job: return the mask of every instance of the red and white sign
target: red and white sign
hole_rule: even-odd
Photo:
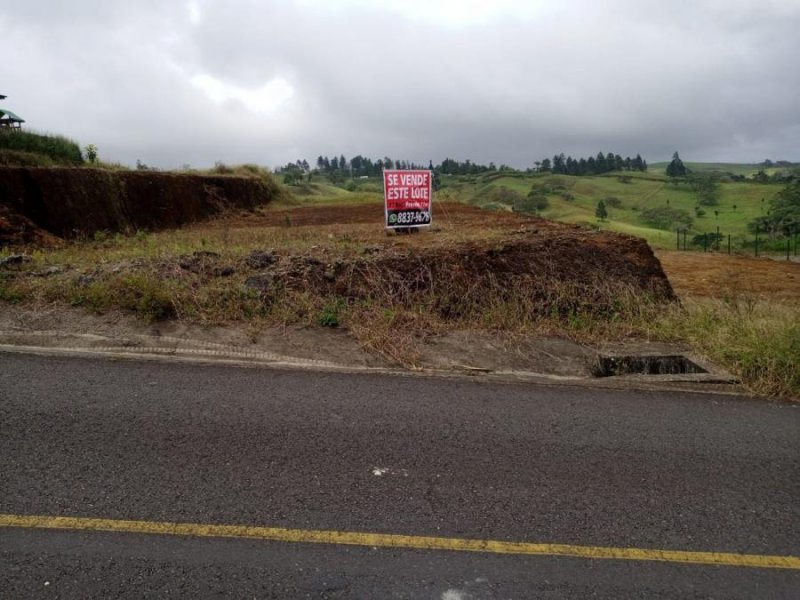
[[[431,224],[432,175],[431,170],[384,170],[384,192],[386,221],[384,225],[388,228],[427,226]]]

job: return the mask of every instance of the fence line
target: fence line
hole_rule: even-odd
[[[800,243],[800,227],[796,226],[781,238],[775,239],[768,239],[763,236],[761,231],[757,227],[753,236],[735,236],[721,232],[718,225],[715,231],[698,233],[689,238],[687,228],[676,228],[676,249],[681,251],[697,250],[733,253],[734,250],[739,249],[745,251],[751,248],[754,256],[758,257],[768,252],[786,257],[786,261],[798,256],[798,247]]]

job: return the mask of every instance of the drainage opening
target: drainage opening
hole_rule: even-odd
[[[592,370],[592,375],[596,377],[637,374],[646,375],[665,375],[707,373],[707,371],[682,355],[669,355],[667,356],[599,356]]]

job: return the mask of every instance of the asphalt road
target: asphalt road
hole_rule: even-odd
[[[754,399],[678,393],[626,392],[408,377],[295,372],[265,369],[0,354],[0,513],[364,532],[612,547],[800,556],[800,407]],[[0,598],[222,597],[245,598],[425,598],[451,600],[517,598],[800,598],[800,570],[789,570],[544,556],[527,556],[139,534],[1,527],[0,532]]]

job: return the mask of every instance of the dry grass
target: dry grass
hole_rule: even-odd
[[[707,298],[687,298],[681,307],[674,307],[651,323],[641,323],[641,334],[660,339],[687,342],[697,351],[741,377],[746,386],[755,393],[779,397],[800,397],[800,307],[797,303],[746,296],[735,296],[721,299]]]
[[[59,248],[30,251],[32,261],[0,274],[0,300],[34,305],[57,304],[80,306],[99,313],[119,307],[134,312],[145,320],[175,318],[201,324],[249,323],[253,325],[298,324],[346,328],[365,347],[397,363],[415,368],[426,336],[450,329],[498,330],[509,335],[560,335],[588,343],[633,338],[685,343],[738,375],[753,392],[776,396],[800,396],[800,309],[790,301],[778,302],[743,294],[717,299],[684,297],[681,305],[665,303],[635,287],[605,278],[568,278],[554,271],[539,281],[532,277],[500,278],[490,270],[477,282],[473,273],[451,269],[437,270],[435,264],[417,263],[417,273],[387,271],[377,258],[412,255],[421,247],[445,257],[456,248],[477,243],[490,248],[513,240],[520,229],[548,226],[498,213],[491,220],[471,222],[461,213],[440,211],[436,230],[408,236],[387,236],[365,216],[365,222],[298,225],[306,213],[287,211],[280,206],[160,233],[140,232],[131,236],[98,234],[93,239],[71,242]],[[263,290],[245,284],[249,277],[259,273],[246,265],[251,251],[267,249],[282,257],[277,282]]]

